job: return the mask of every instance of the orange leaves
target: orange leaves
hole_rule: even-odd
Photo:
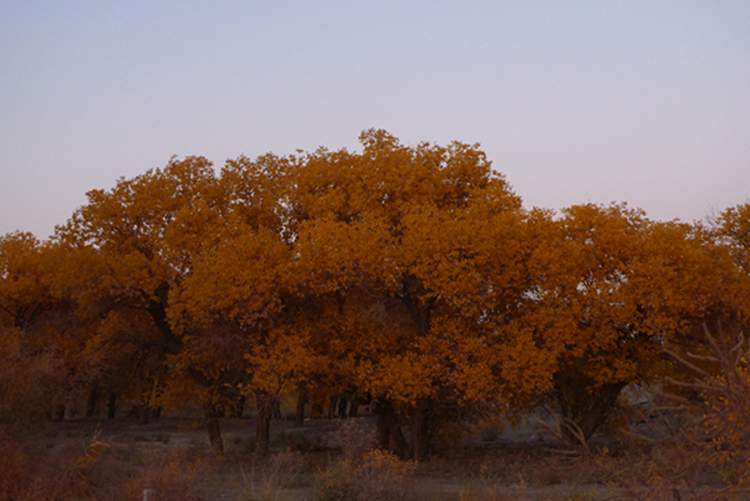
[[[295,198],[291,201],[299,234],[294,243],[295,257],[305,284],[317,294],[337,294],[343,299],[340,316],[358,319],[359,330],[334,331],[335,336],[353,336],[354,343],[347,344],[349,357],[359,361],[358,380],[362,389],[408,405],[445,391],[458,392],[457,397],[471,402],[489,396],[497,387],[497,329],[503,329],[504,318],[520,301],[529,279],[525,263],[531,248],[520,203],[503,179],[493,174],[484,155],[477,147],[456,143],[443,147],[424,143],[414,148],[404,146],[384,131],[371,130],[362,134],[363,154],[321,150],[298,161],[292,172]],[[348,307],[350,303],[370,306],[366,310]],[[372,322],[372,312],[379,312],[379,323]],[[338,344],[332,337],[329,348]]]
[[[301,276],[307,277],[303,286],[321,294],[347,287],[367,276],[388,280],[395,271],[392,267],[393,260],[389,256],[392,252],[393,243],[386,224],[381,220],[373,218],[348,224],[327,217],[300,222],[298,236],[295,242],[295,265]]]
[[[279,296],[288,284],[287,274],[290,252],[288,246],[277,236],[267,231],[256,233],[245,231],[238,236],[222,242],[211,252],[196,256],[191,274],[181,284],[181,289],[174,292],[170,315],[176,325],[186,320],[209,325],[212,319],[221,316],[248,326],[255,325],[271,315],[280,307]]]
[[[41,313],[52,306],[53,299],[50,292],[52,252],[50,245],[41,243],[30,233],[16,232],[0,237],[0,326],[10,325],[23,329],[28,329]]]
[[[747,324],[750,319],[750,271],[750,202],[727,210],[718,218],[714,232],[715,238],[721,246],[720,250],[726,249],[728,256],[731,260],[731,264],[727,266],[736,275],[722,284],[725,292],[728,297],[724,300],[725,306],[733,311]],[[719,259],[726,256],[717,253]],[[732,272],[726,274],[732,276]]]
[[[569,380],[587,380],[585,388],[617,385],[650,377],[664,343],[685,330],[686,320],[703,314],[719,301],[736,308],[750,286],[736,278],[747,275],[749,210],[745,205],[723,213],[714,232],[676,223],[657,223],[625,205],[600,206],[588,204],[568,208],[558,217],[545,210],[526,211],[503,177],[495,173],[479,146],[460,143],[404,145],[384,130],[368,130],[361,135],[362,152],[320,150],[284,157],[269,154],[253,160],[242,157],[227,162],[218,177],[209,161],[201,157],[171,160],[166,166],[117,183],[113,190],[91,190],[88,202],[59,231],[44,267],[34,262],[43,246],[25,234],[6,236],[0,242],[0,306],[45,296],[48,283],[55,294],[75,298],[81,318],[97,325],[98,339],[90,346],[105,346],[106,339],[125,338],[144,360],[163,370],[167,352],[174,374],[215,387],[204,393],[212,398],[231,385],[274,392],[287,382],[322,381],[410,406],[447,395],[464,405],[501,395],[507,399],[530,398],[548,390],[563,370],[579,371]]]
[[[364,386],[370,390],[373,395],[383,396],[394,402],[407,405],[412,405],[420,399],[436,396],[438,387],[435,383],[441,379],[442,372],[440,366],[436,366],[435,361],[427,354],[417,354],[411,353],[407,356],[395,354],[383,354],[376,360],[369,360],[362,363],[358,371],[358,378]]]
[[[588,204],[569,208],[549,228],[546,252],[534,252],[534,258],[543,260],[542,278],[529,298],[530,307],[523,316],[527,324],[548,331],[549,318],[567,326],[564,345],[558,345],[559,366],[555,370],[556,394],[562,410],[581,425],[587,435],[593,432],[611,410],[619,389],[629,384],[653,380],[666,365],[659,355],[671,340],[689,332],[691,320],[707,313],[717,290],[715,281],[724,274],[721,263],[715,260],[700,231],[678,222],[661,223],[647,220],[642,212],[620,205],[605,207]]]
[[[254,347],[251,352],[245,355],[250,364],[250,373],[253,383],[251,388],[261,388],[271,393],[278,393],[285,385],[295,385],[309,381],[314,375],[326,372],[326,360],[324,356],[316,351],[309,335],[298,332],[293,334],[282,330],[276,330],[270,334],[268,342]]]

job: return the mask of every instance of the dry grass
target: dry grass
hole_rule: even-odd
[[[409,499],[412,494],[412,481],[417,465],[410,461],[403,461],[388,452],[374,449],[375,438],[374,431],[359,420],[351,419],[342,422],[339,429],[332,438],[333,443],[341,444],[342,456],[327,469],[318,474],[315,489],[315,501],[400,501]]]
[[[346,420],[333,436],[309,436],[330,448],[303,453],[279,448],[288,446],[286,439],[278,441],[276,452],[267,459],[256,459],[242,448],[243,440],[223,458],[211,457],[204,434],[177,431],[165,432],[165,427],[144,428],[134,423],[96,436],[91,431],[94,422],[59,425],[57,433],[32,435],[0,433],[0,500],[58,500],[81,499],[108,501],[125,499],[141,501],[144,489],[155,489],[158,500],[282,501],[377,500],[486,501],[520,499],[599,500],[604,499],[673,500],[747,499],[722,476],[721,466],[706,456],[715,450],[674,434],[651,440],[588,444],[586,453],[573,456],[559,454],[541,444],[508,446],[500,448],[447,450],[419,464],[401,461],[393,456],[372,449],[372,430],[359,420]],[[246,437],[238,427],[236,437]]]

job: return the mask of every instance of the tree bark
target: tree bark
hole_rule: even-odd
[[[64,421],[66,412],[66,406],[63,404],[56,404],[53,408],[51,417],[53,422],[60,422]]]
[[[358,409],[360,404],[358,400],[354,399],[350,401],[350,406],[348,414],[349,417],[356,418],[358,415]]]
[[[111,391],[109,394],[107,408],[108,408],[107,415],[107,419],[114,419],[116,416],[116,404],[117,396],[115,392]]]
[[[230,417],[233,419],[241,419],[243,414],[245,405],[246,399],[245,395],[241,395],[236,399],[236,404],[232,407]]]
[[[139,407],[139,420],[141,425],[149,424],[151,416],[151,410],[147,404],[142,403]]]
[[[319,419],[323,417],[325,399],[325,395],[319,392],[314,391],[311,398],[311,412],[310,419]]]
[[[623,383],[605,384],[594,394],[592,404],[585,416],[581,416],[578,424],[587,440],[594,434],[599,427],[605,423],[607,419],[614,409],[618,397],[625,384]]]
[[[579,446],[585,446],[588,440],[606,421],[614,409],[618,397],[621,391],[626,385],[621,381],[620,383],[607,383],[591,391],[579,388],[566,388],[558,390],[558,400],[560,404],[562,414],[568,423],[563,423],[561,433],[569,444]]]
[[[206,404],[204,410],[207,427],[209,435],[209,439],[212,452],[216,455],[221,455],[224,451],[223,441],[220,427],[219,414],[216,408],[211,404]]]
[[[377,430],[376,439],[378,448],[384,450],[389,450],[401,457],[406,457],[408,452],[408,446],[397,420],[395,411],[391,403],[384,399],[378,399],[375,405],[375,413],[377,417]]]
[[[269,393],[260,391],[256,394],[257,406],[256,435],[256,445],[255,449],[257,455],[263,457],[268,455],[270,430],[270,424],[274,406],[273,399]]]
[[[428,400],[423,399],[418,401],[412,413],[411,420],[412,456],[415,460],[420,461],[426,460],[430,452],[430,445],[432,434],[432,403]]]
[[[85,416],[88,417],[93,417],[96,413],[96,408],[99,396],[99,389],[98,382],[94,381],[91,385],[87,401],[87,404]]]
[[[337,417],[342,418],[346,418],[347,416],[347,406],[348,402],[347,401],[344,397],[340,396],[339,397],[337,408]]]
[[[305,409],[307,403],[308,397],[306,389],[304,385],[299,385],[297,392],[297,402],[295,416],[295,426],[300,427],[304,425]]]

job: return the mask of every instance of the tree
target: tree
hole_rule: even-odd
[[[48,404],[54,395],[57,385],[54,376],[58,361],[56,354],[51,351],[44,315],[57,305],[50,289],[47,261],[49,257],[49,246],[40,242],[30,233],[15,232],[0,237],[0,423],[24,421],[40,417],[49,411]]]
[[[72,302],[57,289],[59,265],[64,259],[64,249],[52,242],[40,242],[31,234],[17,232],[0,237],[0,337],[2,349],[2,367],[5,372],[0,391],[0,406],[10,410],[26,409],[27,415],[18,417],[29,419],[53,412],[53,417],[61,420],[64,416],[64,400],[78,390],[93,370],[89,348],[86,343],[87,331],[75,316]]]
[[[210,413],[208,420],[212,443],[220,450],[221,441],[217,418],[220,413],[237,405],[241,398],[257,392],[259,409],[256,450],[263,455],[267,451],[270,416],[268,409],[273,384],[255,377],[257,364],[252,362],[253,353],[269,343],[285,293],[290,247],[285,235],[284,212],[279,185],[284,178],[284,161],[272,155],[267,155],[253,162],[244,157],[228,162],[222,171],[220,182],[222,203],[215,207],[208,239],[202,234],[191,235],[190,243],[178,244],[184,248],[191,248],[191,271],[170,294],[169,321],[174,330],[183,336],[183,350],[169,358],[175,374],[188,375],[197,383],[196,392]],[[190,212],[183,212],[175,221],[180,223],[196,216]]]
[[[565,436],[573,443],[585,442],[606,420],[614,408],[621,391],[627,385],[653,381],[665,365],[661,354],[667,343],[675,337],[687,334],[691,327],[690,319],[700,313],[703,298],[711,288],[712,263],[698,233],[690,226],[676,222],[660,223],[648,220],[641,211],[629,209],[626,205],[599,206],[588,204],[566,209],[558,222],[557,232],[549,242],[552,259],[539,291],[540,309],[547,317],[558,319],[570,329],[566,348],[554,377],[554,389],[551,393],[563,417]]]
[[[734,270],[737,274],[732,283],[734,287],[727,295],[728,299],[724,302],[734,310],[738,320],[746,326],[750,321],[750,202],[726,210],[720,215],[713,229],[719,245],[726,249],[732,261]]]
[[[52,307],[54,302],[45,270],[46,246],[40,242],[30,233],[16,232],[0,237],[0,319],[5,326],[12,326],[27,333],[44,312]]]
[[[494,173],[480,148],[455,142],[444,148],[426,143],[406,148],[385,131],[372,130],[362,133],[363,153],[316,151],[295,164],[291,209],[296,253],[304,281],[319,294],[339,297],[341,315],[352,315],[347,331],[331,332],[331,343],[341,336],[358,336],[345,355],[353,361],[360,387],[380,401],[381,441],[390,436],[400,441],[400,430],[393,411],[405,414],[410,432],[409,453],[420,460],[428,454],[432,436],[449,413],[443,406],[450,402],[459,407],[488,398],[497,390],[503,351],[508,355],[521,339],[506,327],[508,316],[501,312],[514,309],[528,287],[525,257],[530,250],[524,241],[524,215],[520,201],[502,177]],[[487,320],[491,308],[495,321]],[[526,340],[527,347],[534,346],[534,340]]]
[[[99,323],[99,344],[128,345],[132,348],[129,352],[140,377],[143,407],[146,414],[153,399],[153,392],[167,377],[166,359],[168,355],[181,353],[184,341],[172,328],[168,320],[170,291],[178,286],[191,271],[193,246],[211,236],[206,231],[211,228],[206,219],[213,215],[212,207],[220,202],[217,180],[210,162],[200,157],[190,157],[183,160],[172,159],[164,169],[153,169],[132,179],[119,179],[112,191],[93,190],[88,193],[88,203],[76,211],[68,222],[57,229],[56,239],[68,248],[72,257],[70,269],[77,270],[76,275],[68,275],[65,284],[74,296],[82,315]]]

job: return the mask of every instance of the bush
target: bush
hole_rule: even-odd
[[[305,434],[300,432],[280,432],[272,441],[273,445],[283,450],[289,450],[304,453],[309,452],[317,448],[319,446]]]
[[[375,439],[373,430],[366,427],[362,421],[352,419],[344,422],[332,438],[342,446],[343,457],[324,472],[318,474],[315,495],[316,501],[347,501],[351,500],[394,501],[408,499],[416,464],[410,461],[403,461],[391,453],[373,449]]]
[[[295,485],[305,463],[304,459],[300,453],[288,450],[271,456],[268,469],[259,473],[256,479],[256,472],[255,463],[249,476],[242,471],[243,490],[240,500],[245,501],[278,501],[284,499],[283,492],[291,488]]]

